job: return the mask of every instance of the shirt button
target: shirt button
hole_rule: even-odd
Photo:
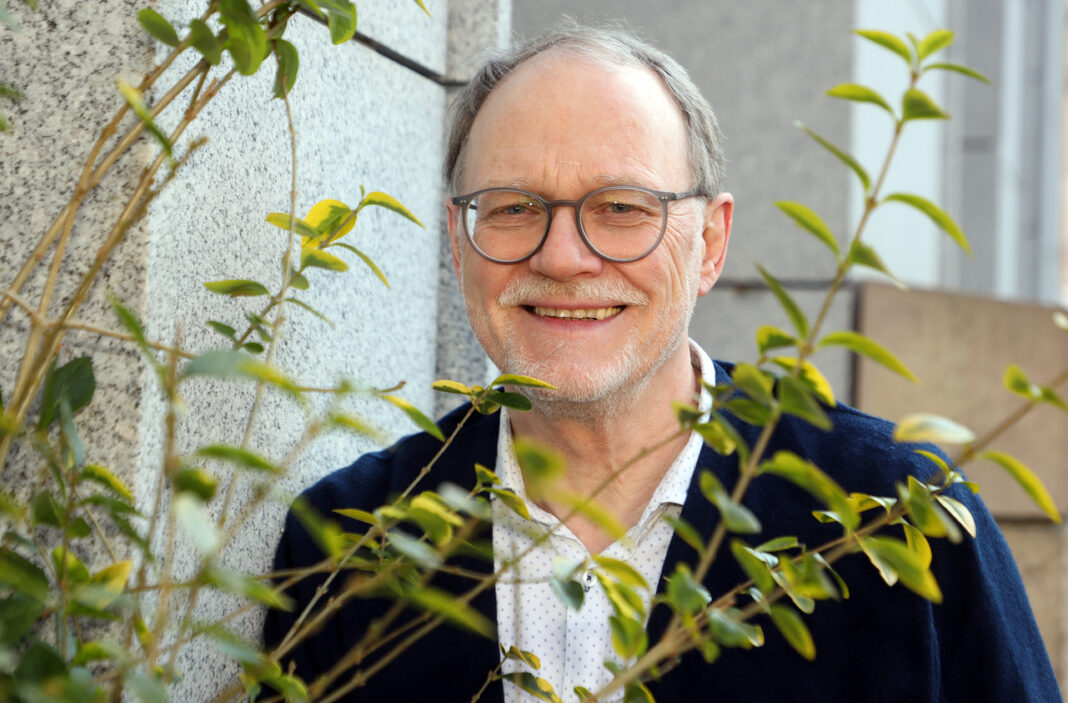
[[[585,571],[581,578],[584,592],[589,592],[593,585],[595,577],[591,571]]]

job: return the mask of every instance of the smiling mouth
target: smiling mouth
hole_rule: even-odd
[[[550,317],[566,319],[587,320],[602,320],[616,315],[623,311],[625,306],[619,306],[584,309],[564,309],[536,306],[526,306],[528,310],[541,317]]]

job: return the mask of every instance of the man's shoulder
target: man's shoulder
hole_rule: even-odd
[[[418,478],[424,467],[432,466],[420,484],[420,488],[433,488],[446,481],[461,484],[473,484],[475,462],[492,465],[495,458],[498,418],[497,414],[486,416],[472,411],[468,403],[443,416],[436,424],[446,438],[448,445],[425,431],[403,437],[384,449],[364,454],[351,464],[328,474],[303,492],[302,497],[312,505],[322,510],[341,506],[370,509],[386,503],[393,496],[400,493]]]

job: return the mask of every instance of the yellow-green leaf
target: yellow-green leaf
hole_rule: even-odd
[[[801,656],[810,661],[814,659],[816,654],[815,644],[810,632],[799,614],[789,606],[776,603],[771,606],[770,613],[773,622],[787,641]]]
[[[808,337],[808,322],[800,308],[785,290],[778,280],[759,265],[757,267],[768,287],[777,299],[794,326],[800,338]]]
[[[918,59],[921,61],[932,54],[951,44],[954,38],[953,32],[946,29],[936,29],[930,33],[916,45]]]
[[[179,44],[179,39],[176,31],[169,21],[156,11],[150,8],[141,9],[137,14],[137,18],[139,23],[152,37],[169,46],[174,47]]]
[[[842,346],[858,354],[865,356],[914,383],[918,383],[918,380],[911,371],[888,350],[864,335],[851,331],[837,331],[828,334],[820,340],[819,346]]]
[[[443,442],[444,436],[440,428],[422,412],[408,401],[398,396],[390,395],[381,395],[380,397],[402,410],[419,428]]]
[[[915,88],[911,88],[902,96],[902,120],[927,119],[945,119],[949,117],[929,95]]]
[[[801,365],[800,380],[814,392],[821,402],[832,407],[836,406],[836,401],[832,386],[823,374],[812,362],[805,360]],[[797,365],[797,359],[793,357],[775,357],[771,361],[787,370],[793,370]]]
[[[985,83],[990,84],[991,80],[986,76],[978,71],[966,66],[954,63],[944,62],[927,64],[923,70],[925,72],[929,70],[946,70],[958,73],[967,76]]]
[[[941,603],[942,594],[932,573],[924,564],[924,554],[911,550],[905,542],[889,537],[868,537],[860,541],[867,552],[896,574],[902,584],[922,597],[934,603]]]
[[[295,47],[289,42],[283,39],[277,39],[273,41],[274,52],[277,58],[277,65],[274,89],[274,97],[281,98],[289,93],[295,83],[299,67],[299,56]]]
[[[276,468],[269,460],[250,450],[241,447],[219,444],[215,444],[202,447],[195,452],[200,456],[232,462],[242,467],[259,471],[273,472]]]
[[[541,388],[550,389],[555,389],[556,387],[548,383],[532,377],[513,374],[502,374],[493,380],[490,385],[494,386],[499,385],[506,385]]]
[[[222,47],[215,35],[205,22],[199,19],[194,19],[190,24],[190,39],[193,46],[204,58],[211,65],[217,65],[221,62],[222,54]]]
[[[511,510],[526,520],[530,521],[531,517],[528,508],[523,500],[511,490],[493,487],[488,487],[487,491],[495,496],[499,499]]]
[[[172,145],[166,134],[158,127],[146,105],[140,91],[122,78],[116,78],[116,84],[121,94],[127,103],[141,121],[144,126],[156,139],[160,144],[164,152],[168,157],[172,156]]]
[[[893,433],[894,440],[898,442],[923,442],[957,444],[964,444],[974,441],[975,437],[974,433],[966,427],[944,417],[928,413],[915,413],[907,416],[898,421]]]
[[[472,391],[469,387],[459,382],[446,379],[436,381],[430,385],[432,389],[441,392],[454,394],[467,395]]]
[[[301,251],[301,257],[302,267],[311,267],[324,269],[333,271],[342,272],[348,270],[348,264],[343,260],[327,252],[312,246],[304,246]]]
[[[913,207],[929,217],[934,224],[944,231],[968,254],[973,255],[970,245],[964,233],[952,218],[936,205],[923,197],[917,195],[901,193],[896,193],[887,196],[884,201],[892,201],[901,202]]]
[[[1049,493],[1037,475],[1023,463],[1014,457],[1002,452],[989,450],[979,454],[977,458],[990,460],[1000,465],[1027,494],[1032,500],[1053,522],[1058,523],[1062,522],[1061,515]]]
[[[353,229],[356,221],[356,217],[345,203],[331,199],[325,199],[316,203],[305,216],[304,221],[322,237],[330,241],[341,238]]]
[[[890,106],[882,96],[872,89],[862,85],[856,84],[840,84],[827,91],[827,95],[833,97],[853,101],[870,103],[881,107],[893,116],[893,111]]]
[[[293,222],[293,228],[296,234],[302,237],[311,240],[316,240],[319,236],[319,232],[307,222],[299,218],[295,218]],[[287,213],[275,212],[269,214],[266,218],[267,222],[287,231],[291,230],[291,216]]]
[[[773,203],[800,227],[812,234],[834,252],[836,256],[840,253],[836,239],[822,219],[814,211],[799,203],[788,201],[778,201]]]
[[[390,287],[388,280],[382,271],[369,256],[357,248],[346,243],[334,241],[330,246],[335,246],[343,248],[356,254],[372,271],[381,282],[388,288]]]
[[[268,295],[269,291],[264,285],[255,281],[243,279],[230,279],[228,280],[205,282],[203,285],[211,292],[222,295],[227,295],[231,297],[254,296]]]
[[[762,355],[771,350],[784,347],[795,346],[798,344],[798,340],[779,328],[772,326],[764,325],[759,328],[756,334],[756,340],[759,351]]]
[[[846,260],[849,265],[860,265],[877,271],[887,276],[899,290],[906,290],[907,286],[891,272],[889,270],[874,249],[858,239],[854,239]]]
[[[422,227],[424,226],[417,217],[395,198],[383,192],[374,191],[367,194],[356,209],[358,213],[364,206],[373,205],[385,208],[393,211],[412,221]]]
[[[122,481],[105,467],[97,464],[87,464],[80,474],[79,481],[91,480],[108,488],[128,501],[132,503],[134,499],[132,493]]]
[[[964,529],[973,539],[977,535],[976,526],[973,515],[964,504],[950,496],[944,494],[940,494],[935,497],[938,502]]]
[[[620,560],[598,555],[594,555],[594,560],[600,567],[612,575],[617,580],[628,585],[649,590],[649,586],[645,579],[635,568]]]
[[[891,51],[899,56],[910,66],[912,62],[912,55],[907,44],[898,37],[890,33],[876,30],[854,30],[854,33]]]

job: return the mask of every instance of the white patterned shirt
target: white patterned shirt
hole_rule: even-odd
[[[609,617],[614,612],[602,589],[588,570],[580,572],[579,581],[585,585],[584,604],[577,610],[566,607],[549,585],[555,562],[594,566],[590,552],[565,524],[527,499],[523,479],[513,449],[511,428],[506,410],[501,410],[496,471],[504,487],[513,491],[526,501],[532,521],[524,520],[495,497],[492,502],[494,560],[496,570],[529,548],[539,535],[556,528],[552,535],[528,553],[516,567],[506,571],[496,585],[498,640],[505,650],[512,646],[538,655],[542,667],[535,671],[522,662],[505,661],[502,670],[507,673],[526,670],[550,682],[561,699],[568,703],[579,700],[573,689],[579,685],[594,693],[613,678],[603,663],[610,659],[622,664],[612,645]],[[601,556],[622,560],[640,572],[653,592],[636,589],[643,599],[647,615],[660,577],[673,529],[662,517],[680,515],[703,442],[700,436],[694,432],[661,481],[637,524],[630,528],[625,535],[601,552]],[[690,340],[691,357],[706,383],[715,384],[715,369],[706,353]],[[504,682],[504,703],[524,703],[535,699],[510,682]],[[711,406],[710,395],[702,388],[698,406],[706,412]],[[609,700],[622,700],[622,691]]]

